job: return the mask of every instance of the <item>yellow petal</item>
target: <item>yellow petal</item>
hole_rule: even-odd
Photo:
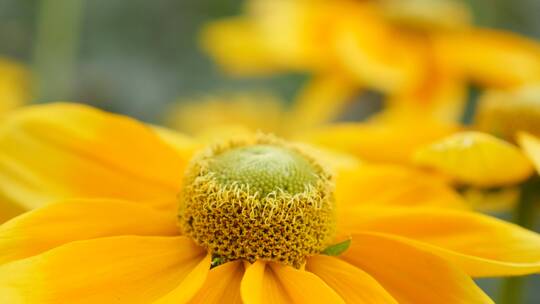
[[[9,201],[7,198],[2,197],[2,193],[0,191],[0,224],[1,224],[10,219],[26,211],[25,208],[22,207]]]
[[[204,279],[199,282],[199,286],[193,282],[186,282],[193,272],[198,270],[201,261],[208,260],[203,250],[185,237],[154,237],[126,236],[105,238],[75,242],[61,246],[37,256],[5,264],[0,267],[0,302],[5,303],[115,303],[145,304],[151,303],[170,292],[178,286],[186,286],[185,294],[194,294],[203,283]],[[209,265],[205,264],[208,272]]]
[[[352,218],[356,218],[356,222],[349,221],[347,227],[340,228],[351,233],[362,231],[369,231],[386,234],[388,238],[395,237],[401,241],[441,256],[461,267],[468,274],[474,276],[495,276],[528,274],[540,271],[540,235],[504,221],[477,213],[461,211],[440,209],[376,208],[370,209],[358,208],[348,210],[347,214]]]
[[[376,115],[379,121],[384,120],[391,122],[394,120],[400,120],[414,124],[432,125],[436,126],[438,121],[449,123],[455,123],[459,122],[464,112],[467,98],[467,84],[463,77],[458,76],[452,71],[437,62],[433,62],[434,68],[426,74],[421,83],[409,90],[398,92],[389,96],[386,102],[386,106],[382,113]]]
[[[196,151],[201,148],[200,144],[192,138],[188,136],[172,130],[158,126],[152,126],[152,128],[161,139],[165,142],[171,147],[176,149],[179,154],[185,156],[187,159],[191,155]]]
[[[202,46],[217,62],[221,66],[228,72],[234,74],[265,74],[277,71],[282,68],[280,63],[276,62],[274,55],[269,47],[256,29],[254,23],[247,18],[230,18],[209,23],[203,29],[201,35],[201,42]]]
[[[396,0],[382,0],[380,4],[384,14],[388,18],[393,22],[398,22],[398,27],[406,29],[410,27],[417,29],[421,29],[425,31],[432,31],[444,29],[448,30],[461,29],[469,27],[472,20],[472,13],[470,7],[465,3],[461,1],[447,0],[410,0],[406,1]]]
[[[342,113],[348,103],[359,93],[359,89],[358,85],[345,77],[341,75],[325,75],[323,76],[317,76],[311,80],[304,86],[293,104],[293,108],[289,117],[289,124],[299,129],[309,128],[315,126],[335,120]]]
[[[507,32],[484,29],[471,29],[467,31],[462,31],[438,36],[440,46],[446,57],[448,62],[457,69],[463,71],[466,76],[483,85],[507,88],[534,82],[540,80],[540,45],[532,40]]]
[[[509,141],[514,141],[518,132],[527,132],[534,136],[540,136],[540,83],[518,87],[515,89],[493,90],[487,91],[481,95],[479,99],[474,119],[474,125],[475,129],[492,134]]]
[[[336,199],[338,206],[342,211],[346,212],[347,208],[353,206],[373,206],[390,205],[411,207],[415,206],[422,207],[426,206],[450,208],[467,208],[460,195],[445,182],[441,177],[411,168],[397,165],[360,165],[356,169],[348,170],[341,170],[336,177]]]
[[[10,114],[0,128],[0,193],[27,208],[32,208],[52,200],[65,197],[108,197],[135,200],[145,200],[164,198],[169,200],[167,207],[172,208],[179,188],[188,156],[179,155],[178,151],[168,145],[148,127],[126,117],[110,114],[82,105],[57,103],[23,108]]]
[[[331,42],[333,38],[333,28],[336,19],[343,18],[344,14],[352,7],[351,2],[343,1],[337,3],[326,1],[285,1],[263,0],[247,1],[247,14],[252,22],[251,26],[257,28],[257,33],[264,41],[266,45],[271,51],[273,59],[289,69],[295,70],[326,71],[334,69]]]
[[[30,101],[31,97],[30,79],[30,75],[27,69],[22,65],[9,59],[0,57],[0,115],[2,115],[25,103]]]
[[[359,158],[371,161],[405,163],[410,162],[411,157],[416,149],[421,146],[448,135],[456,131],[456,127],[447,125],[435,124],[426,126],[425,124],[415,124],[396,122],[398,123],[345,123],[333,124],[319,128],[305,135],[304,139],[315,144],[343,151],[358,156]]]
[[[238,92],[233,94],[224,94],[220,96],[210,96],[191,100],[181,101],[173,106],[167,118],[168,124],[173,128],[191,135],[196,135],[197,138],[213,136],[209,139],[214,141],[237,135],[245,135],[233,132],[227,133],[231,130],[238,130],[247,129],[253,132],[260,131],[269,133],[282,134],[286,126],[284,123],[285,115],[284,102],[272,95],[263,93]]]
[[[193,268],[176,288],[158,300],[152,303],[155,304],[164,304],[189,303],[194,297],[202,287],[208,275],[211,262],[212,254],[207,254],[204,259],[200,260],[196,267]]]
[[[344,261],[334,257],[318,255],[308,259],[306,266],[306,270],[312,272],[324,281],[341,296],[346,303],[354,303],[363,304],[375,303],[382,304],[387,303],[396,304],[398,303],[376,280],[360,269],[355,267]]]
[[[53,204],[28,212],[0,226],[0,264],[38,254],[55,247],[69,242],[107,236],[124,235],[160,235],[164,236],[179,234],[174,214],[170,214],[158,211],[145,205],[129,202],[101,199],[97,200],[71,200]]]
[[[420,52],[416,44],[408,42],[404,36],[396,35],[390,25],[367,5],[363,4],[363,9],[356,11],[341,19],[337,26],[335,41],[336,54],[341,62],[341,66],[361,83],[365,83],[368,86],[386,92],[396,92],[410,86],[418,81],[423,65]]]
[[[353,234],[353,240],[350,248],[342,256],[345,260],[369,273],[375,279],[400,303],[429,303],[454,304],[493,303],[475,284],[472,279],[459,269],[449,262],[428,251],[382,236],[365,233]]]
[[[310,272],[297,270],[292,267],[279,264],[257,261],[248,267],[242,280],[241,285],[241,294],[245,304],[283,303],[344,303],[337,293],[329,287],[319,278]]]
[[[534,165],[540,175],[540,139],[536,137],[526,133],[520,133],[518,136],[518,140],[520,145],[523,149],[524,153],[527,155]]]
[[[490,135],[478,132],[461,132],[453,135],[419,149],[415,156],[415,161],[420,165],[437,170],[454,178],[460,182],[482,187],[502,186],[521,182],[532,174],[533,169],[530,162],[517,147]]]
[[[215,268],[211,269],[205,282],[204,285],[190,303],[194,304],[198,303],[217,304],[241,304],[242,302],[240,291],[240,286],[242,278],[244,274],[244,267],[242,261],[236,261],[232,262],[229,262]]]

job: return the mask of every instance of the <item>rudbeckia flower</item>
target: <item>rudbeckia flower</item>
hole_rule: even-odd
[[[419,117],[413,108],[408,116],[405,110],[394,114],[390,109],[367,123],[337,123],[324,126],[306,133],[304,139],[323,146],[331,146],[368,160],[384,162],[393,162],[427,167],[445,173],[461,183],[481,187],[496,187],[517,184],[532,176],[535,167],[539,169],[540,101],[540,90],[534,84],[513,90],[489,91],[480,98],[474,125],[464,126],[439,121],[431,117]],[[379,153],[375,151],[388,151]]]
[[[52,199],[57,201],[10,220],[0,228],[0,301],[8,303],[313,303],[493,303],[470,279],[476,277],[528,274],[540,271],[540,235],[490,217],[459,209],[450,199],[454,193],[427,177],[395,179],[396,183],[379,184],[389,181],[382,169],[357,165],[327,165],[302,146],[265,135],[242,139],[233,139],[205,147],[193,154],[195,149],[186,137],[176,137],[174,133],[146,126],[131,119],[72,104],[54,104],[23,109],[11,114],[0,130],[1,160],[0,174],[2,195],[22,203],[33,204]],[[377,193],[375,186],[385,191]]]
[[[526,86],[515,90],[487,92],[479,101],[475,122],[473,126],[476,132],[461,132],[447,138],[443,138],[433,143],[419,148],[414,158],[417,164],[436,169],[455,177],[458,181],[479,186],[489,187],[510,185],[522,182],[532,176],[535,168],[540,172],[540,100],[540,86]],[[457,169],[450,169],[453,165]]]
[[[248,134],[257,131],[269,132],[285,137],[291,137],[310,129],[335,120],[341,115],[348,102],[353,99],[354,95],[350,89],[350,84],[337,76],[327,75],[312,80],[299,91],[291,105],[272,94],[261,92],[250,92],[224,93],[186,100],[180,100],[167,109],[165,116],[165,124],[173,129],[196,137],[211,139],[220,136],[238,134]]]
[[[400,108],[405,104],[415,104],[424,114],[435,115],[441,119],[453,121],[460,115],[467,97],[467,87],[470,82],[484,88],[511,88],[540,80],[540,45],[534,41],[508,32],[479,28],[472,25],[470,9],[460,0],[381,0],[363,1],[341,0],[337,1],[289,0],[247,0],[243,15],[212,22],[205,27],[201,35],[202,45],[225,70],[235,75],[265,75],[271,73],[294,71],[307,72],[318,78],[322,75],[339,75],[353,95],[363,89],[370,89],[384,92],[388,97],[387,103],[392,107]],[[336,96],[333,101],[343,102]]]
[[[30,91],[29,76],[27,70],[20,64],[5,58],[0,58],[0,116],[12,109],[29,101],[30,97]]]

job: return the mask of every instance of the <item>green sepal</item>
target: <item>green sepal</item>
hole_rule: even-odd
[[[217,256],[213,256],[212,259],[210,269],[214,268],[220,265],[225,263],[225,259],[222,257]]]
[[[322,254],[330,256],[338,256],[345,252],[350,247],[351,243],[351,239],[349,239],[333,245],[332,245],[328,247],[322,251]]]

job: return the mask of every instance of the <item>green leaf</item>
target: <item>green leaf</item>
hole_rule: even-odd
[[[350,246],[351,244],[351,239],[349,239],[344,241],[330,246],[323,250],[322,254],[332,256],[338,256],[345,252]]]

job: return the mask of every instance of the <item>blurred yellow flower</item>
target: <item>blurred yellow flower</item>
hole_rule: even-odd
[[[357,93],[363,88],[379,90],[388,95],[387,106],[400,108],[409,104],[416,104],[417,111],[450,121],[455,121],[462,112],[466,97],[467,86],[470,81],[484,87],[511,88],[540,80],[540,46],[534,41],[506,32],[477,28],[472,26],[470,9],[460,0],[382,0],[362,1],[344,0],[334,1],[312,0],[246,0],[245,15],[216,21],[207,25],[201,35],[202,45],[225,70],[234,74],[249,75],[291,71],[302,71],[317,75],[338,75],[349,83],[351,94]],[[336,96],[334,102],[343,102]]]
[[[211,138],[232,135],[249,134],[254,131],[270,132],[282,135],[285,131],[286,112],[284,102],[269,94],[243,92],[234,94],[224,94],[217,96],[209,96],[201,98],[177,102],[166,112],[165,124],[174,129],[190,135],[202,138]]]
[[[438,169],[455,177],[460,181],[479,186],[501,186],[522,182],[533,174],[534,165],[540,174],[540,108],[540,85],[528,85],[514,90],[496,91],[488,91],[480,98],[473,128],[498,136],[503,139],[498,139],[490,135],[478,133],[458,133],[451,138],[447,138],[420,149],[415,157],[419,164]],[[521,148],[516,147],[512,143],[517,143]],[[450,165],[449,162],[454,162],[454,166]]]
[[[11,113],[0,131],[0,191],[3,196],[30,207],[49,201],[53,203],[20,216],[0,226],[0,301],[7,303],[240,303],[493,303],[474,283],[471,277],[519,275],[540,271],[540,235],[490,217],[463,210],[454,192],[443,184],[399,166],[353,165],[326,166],[302,147],[270,137],[238,139],[207,147],[193,155],[197,145],[167,130],[152,128],[128,118],[73,104],[52,104],[25,108]],[[300,211],[305,216],[285,220],[281,217]],[[293,196],[286,204],[279,200]]]
[[[251,92],[230,93],[178,101],[168,110],[165,116],[165,124],[174,129],[195,136],[211,139],[225,135],[238,135],[252,133],[258,131],[269,132],[283,136],[289,137],[316,126],[333,121],[342,113],[346,105],[354,96],[350,88],[350,84],[339,77],[330,75],[326,75],[313,79],[299,91],[293,103],[288,105],[283,101],[269,93]]]
[[[20,64],[5,58],[0,58],[0,115],[2,115],[8,111],[29,101],[31,92],[30,83],[30,76],[26,68]]]
[[[540,89],[533,84],[512,90],[487,91],[480,99],[474,124],[470,128],[456,124],[442,122],[433,117],[418,115],[414,108],[398,111],[388,110],[365,123],[336,123],[306,132],[305,140],[324,146],[331,146],[345,152],[350,153],[368,161],[391,162],[420,166],[436,170],[453,178],[459,183],[481,187],[497,187],[518,184],[533,175],[534,167],[540,168],[539,134],[540,130]]]

